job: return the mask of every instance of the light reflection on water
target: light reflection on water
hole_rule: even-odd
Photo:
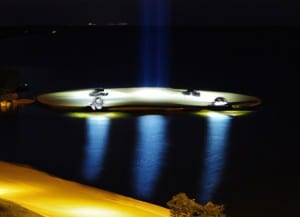
[[[99,116],[93,116],[95,117],[90,117],[86,119],[86,135],[87,135],[85,147],[85,156],[82,169],[82,173],[85,180],[92,181],[96,179],[100,176],[102,169],[103,161],[107,147],[108,143],[108,137],[110,126],[110,119],[105,117]]]
[[[231,118],[228,116],[220,114],[214,114],[207,117],[208,124],[207,128],[207,132],[206,147],[204,158],[204,166],[202,176],[202,180],[200,188],[200,200],[204,203],[208,201],[213,199],[214,194],[221,180],[222,172],[225,166],[226,160],[226,149],[228,145],[229,127],[230,129]]]
[[[164,164],[166,155],[172,154],[167,152],[167,148],[170,144],[169,138],[168,121],[169,120],[167,116],[155,114],[136,116],[136,123],[137,129],[135,150],[132,150],[134,154],[132,173],[133,182],[132,184],[135,196],[140,199],[151,200],[162,169],[162,164]],[[207,125],[207,132],[205,144],[205,150],[203,159],[203,169],[201,172],[201,177],[199,189],[199,200],[204,203],[213,199],[222,177],[222,172],[226,163],[226,148],[228,145],[228,139],[231,117],[223,114],[214,112],[206,115]],[[112,119],[102,115],[98,115],[86,117],[86,133],[85,156],[82,167],[82,176],[88,182],[98,181],[103,169],[104,159],[109,145],[109,141],[110,129]]]
[[[163,164],[163,156],[168,145],[168,136],[167,125],[168,123],[167,118],[161,115],[146,115],[138,118],[137,123],[138,125],[137,146],[135,158],[134,174],[135,178],[135,188],[137,196],[144,199],[150,199],[153,193],[154,188],[160,173],[162,162]]]

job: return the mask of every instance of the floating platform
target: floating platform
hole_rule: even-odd
[[[111,88],[109,89],[99,88],[56,92],[43,94],[37,97],[37,101],[44,105],[56,108],[77,111],[131,111],[163,110],[182,111],[188,111],[205,109],[218,110],[230,110],[251,109],[260,105],[261,101],[259,98],[242,94],[226,92],[191,89],[180,89],[157,87],[134,87],[132,88]]]

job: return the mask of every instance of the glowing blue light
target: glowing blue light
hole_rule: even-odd
[[[102,170],[103,160],[106,150],[108,142],[108,138],[110,122],[109,118],[101,117],[91,117],[87,119],[87,135],[85,149],[85,157],[82,170],[83,177],[88,181],[92,181],[98,178]]]
[[[144,86],[167,86],[167,76],[168,48],[167,44],[168,31],[166,27],[169,22],[169,0],[141,0],[141,14],[142,26],[141,57],[141,79],[140,83]]]
[[[167,121],[165,117],[158,115],[148,115],[139,117],[138,122],[138,141],[136,153],[135,168],[134,174],[135,178],[135,188],[137,196],[146,199],[150,199],[153,193],[157,179],[159,176],[161,165],[162,159],[165,152],[166,147],[168,143],[167,138]]]
[[[231,118],[228,116],[220,114],[215,114],[208,117],[208,129],[207,134],[206,149],[204,159],[204,168],[202,178],[201,188],[200,193],[202,202],[205,203],[210,200],[211,200],[219,184],[226,161],[226,148],[228,144],[228,138]]]
[[[156,52],[156,69],[155,67],[156,75],[156,85],[159,86],[167,86],[168,84],[168,41],[167,43],[168,32],[167,28],[160,27],[160,28],[157,34],[157,46],[158,48]]]

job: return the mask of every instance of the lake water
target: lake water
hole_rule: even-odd
[[[244,93],[260,97],[264,103],[256,111],[244,116],[230,117],[219,114],[204,116],[193,113],[152,113],[146,114],[106,113],[102,115],[86,115],[62,112],[41,106],[37,103],[21,108],[17,112],[0,114],[1,145],[0,160],[28,165],[54,175],[165,206],[166,202],[176,193],[185,192],[200,202],[211,201],[224,204],[228,215],[234,217],[270,216],[274,217],[297,216],[298,212],[296,203],[299,193],[299,132],[297,110],[299,106],[295,76],[300,68],[297,60],[300,44],[297,38],[299,30],[270,28],[262,29],[197,29],[179,28],[170,32],[168,81],[165,85],[177,88],[194,87],[205,89]],[[42,28],[32,35],[0,38],[1,66],[16,69],[22,74],[22,81],[31,83],[31,89],[27,96],[32,97],[45,92],[92,87],[100,87],[139,86],[140,76],[140,54],[138,29],[122,28],[78,29],[58,30],[56,36],[48,32],[49,28]]]

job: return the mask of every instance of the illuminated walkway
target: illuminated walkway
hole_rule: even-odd
[[[30,168],[18,166],[4,162],[0,162],[0,198],[12,201],[22,206],[46,217],[90,217],[135,217],[165,217],[169,216],[169,210],[159,206],[140,201],[113,193],[90,187],[57,178]]]

